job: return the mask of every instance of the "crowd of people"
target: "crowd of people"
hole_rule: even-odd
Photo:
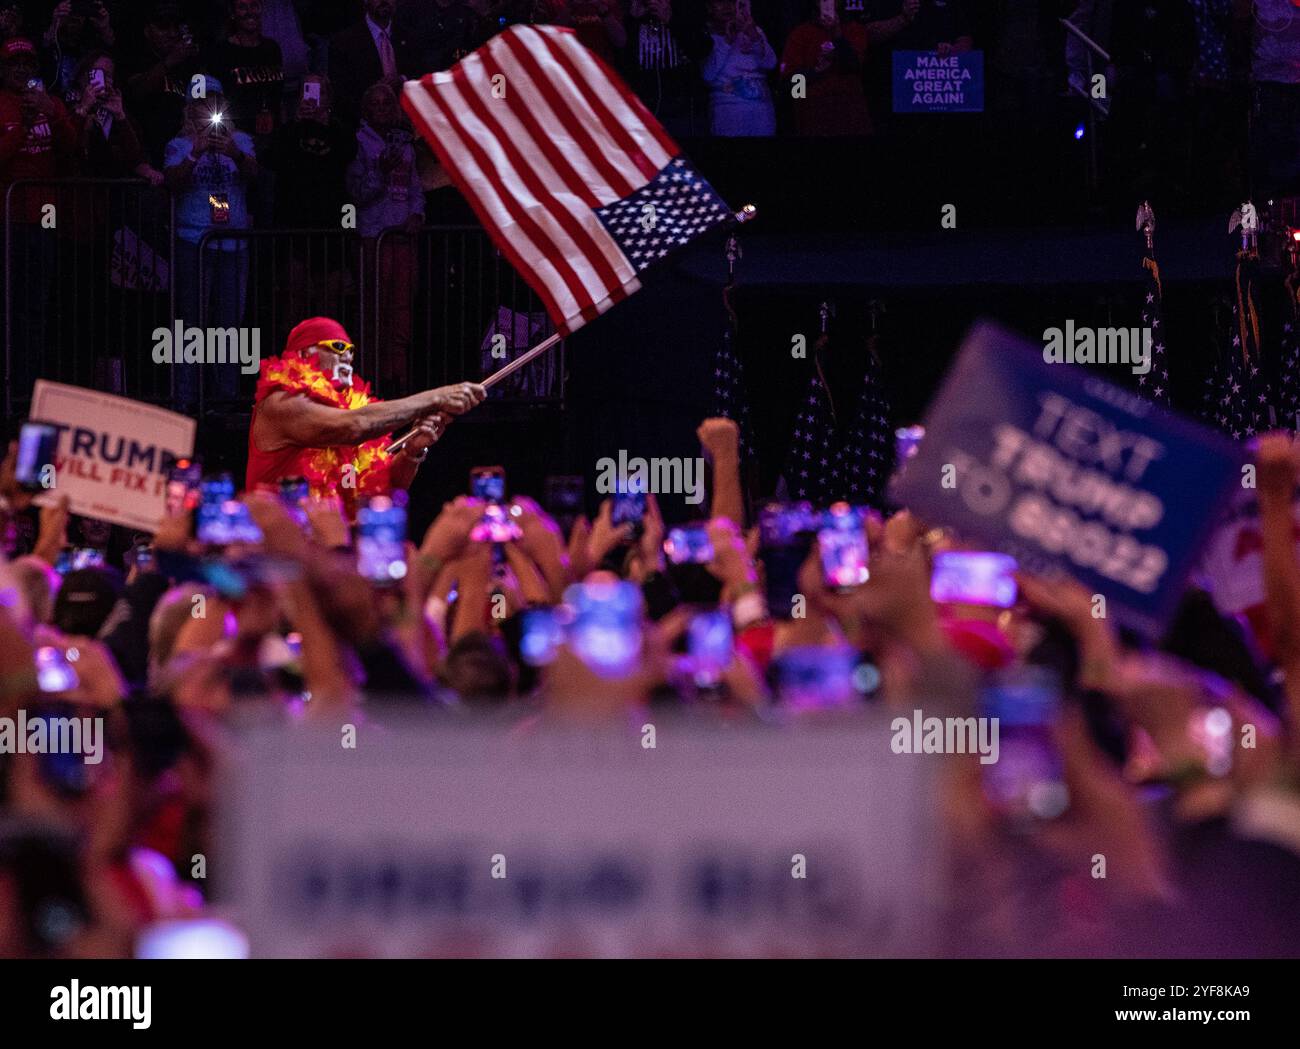
[[[229,740],[222,727],[248,710],[336,726],[418,709],[431,718],[485,714],[508,736],[575,724],[635,733],[646,720],[675,713],[725,723],[789,727],[876,707],[901,714],[975,715],[990,684],[1024,672],[1054,675],[1060,714],[1045,724],[1060,763],[1057,792],[1007,807],[977,755],[944,756],[940,813],[956,892],[943,925],[943,951],[967,955],[1294,955],[1300,944],[1294,902],[1300,886],[1300,638],[1300,566],[1291,523],[1300,449],[1286,434],[1262,437],[1255,452],[1270,624],[1261,636],[1217,612],[1204,591],[1192,585],[1164,639],[1153,645],[1096,616],[1093,595],[1071,580],[1018,575],[1019,597],[1009,608],[934,599],[930,578],[935,557],[962,548],[961,537],[894,507],[856,519],[869,551],[868,574],[827,577],[823,534],[796,555],[745,509],[736,423],[711,417],[697,431],[712,472],[707,515],[691,540],[667,527],[649,493],[637,519],[606,498],[593,518],[507,491],[498,469],[485,487],[445,505],[425,532],[378,559],[339,501],[252,490],[239,498],[256,530],[221,544],[196,540],[191,503],[174,504],[156,532],[124,551],[99,522],[71,517],[64,502],[36,509],[15,481],[15,447],[0,472],[6,522],[34,515],[37,535],[0,568],[0,716],[103,718],[107,750],[100,764],[26,752],[0,755],[0,956],[126,955],[149,923],[205,914],[209,886],[193,857],[220,862],[213,836],[214,776]],[[102,564],[65,563],[70,546],[101,545]]]

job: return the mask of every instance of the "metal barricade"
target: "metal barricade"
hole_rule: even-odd
[[[4,207],[4,398],[7,417],[29,402],[35,378],[44,378],[90,387],[158,403],[171,400],[173,372],[153,364],[154,332],[174,317],[174,201],[169,191],[136,179],[69,178],[49,180],[17,180],[6,188]]]
[[[193,264],[194,285],[189,283],[189,272],[182,274],[178,310],[193,312],[194,318],[177,317],[204,330],[236,328],[255,334],[261,358],[280,354],[290,329],[310,316],[327,315],[340,321],[357,342],[356,370],[367,379],[373,374],[373,360],[364,341],[365,315],[371,296],[367,290],[373,276],[357,233],[340,229],[251,229],[226,231],[213,229],[204,233],[196,247],[179,249]],[[200,405],[232,400],[231,386],[213,391],[214,372],[206,367],[202,377]],[[244,407],[250,403],[255,376],[242,375],[236,400]]]
[[[356,369],[384,397],[487,375],[551,334],[551,325],[541,302],[477,226],[428,227],[413,233],[393,228],[372,239],[344,229],[210,229],[195,243],[177,236],[173,194],[139,180],[66,179],[14,182],[5,197],[4,270],[4,381],[6,415],[27,402],[37,376],[185,409],[214,407],[246,410],[257,377],[240,364],[179,365],[183,344],[196,327],[203,333],[204,352],[241,338],[264,358],[279,353],[291,328],[307,316],[335,316],[357,343]],[[556,403],[563,398],[563,346],[494,389],[494,399]],[[165,330],[170,359],[155,360],[160,328]]]
[[[372,322],[367,341],[377,366],[373,373],[384,396],[487,376],[550,335],[554,329],[540,299],[495,247],[482,229],[467,225],[426,227],[413,234],[399,228],[384,230],[367,249],[374,256],[374,295],[369,310]],[[561,402],[564,394],[564,344],[493,389],[493,400]]]

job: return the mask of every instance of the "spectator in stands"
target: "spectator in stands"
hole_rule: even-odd
[[[164,149],[180,129],[186,103],[199,84],[193,79],[201,73],[198,46],[186,23],[182,23],[180,10],[175,0],[159,0],[147,17],[143,35],[149,53],[139,58],[126,80],[126,96],[132,112],[139,121],[145,149],[154,166],[162,165]]]
[[[399,18],[409,23],[407,37],[412,43],[416,74],[445,69],[485,42],[499,27],[497,21],[487,19],[483,12],[482,0],[432,0],[431,4],[416,11],[409,5],[399,11]]]
[[[328,77],[309,73],[304,79],[294,115],[277,133],[268,163],[274,166],[277,176],[276,225],[287,228],[337,228],[340,223],[342,206],[349,201],[345,188],[345,175],[357,149],[357,138],[345,130],[333,115],[332,87]]]
[[[282,55],[278,44],[263,33],[263,0],[230,0],[228,34],[211,48],[208,64],[215,76],[222,82],[229,105],[229,115],[237,128],[252,136],[258,148],[264,148],[280,122],[284,73]]]
[[[125,112],[121,93],[115,85],[115,62],[106,52],[88,55],[78,72],[68,98],[79,129],[78,156],[80,171],[96,177],[119,178],[137,176],[155,185],[162,185],[164,175],[148,162],[136,128]]]
[[[422,74],[425,70],[413,70],[413,49],[406,28],[394,20],[396,0],[364,0],[365,15],[362,19],[336,35],[329,44],[329,69],[334,89],[335,110],[341,122],[352,130],[357,127],[361,117],[360,107],[363,94],[377,81],[386,80],[395,91],[400,90],[403,73]]]
[[[71,0],[61,0],[53,9],[50,24],[43,37],[47,52],[53,55],[54,62],[49,81],[50,90],[62,97],[71,88],[77,70],[84,57],[93,50],[114,48],[116,40],[109,13],[102,0],[93,0],[88,6],[88,14],[75,9]]]
[[[238,327],[243,321],[248,270],[247,242],[240,238],[203,238],[208,232],[249,229],[248,189],[259,174],[253,139],[230,123],[220,82],[208,77],[207,96],[187,103],[181,133],[167,145],[164,174],[176,196],[177,233],[175,274],[178,318],[190,326]],[[177,364],[177,401],[182,410],[192,410],[199,398],[197,367]],[[212,370],[218,397],[233,398],[238,394],[238,364],[214,366]],[[202,245],[202,275],[199,269]]]
[[[537,21],[552,24],[573,27],[577,37],[585,46],[607,62],[614,63],[616,53],[625,46],[627,39],[621,8],[618,0],[539,0],[537,7]]]
[[[901,0],[897,5],[900,14],[908,15],[907,26],[894,36],[891,50],[933,50],[941,56],[969,51],[974,45],[971,18],[964,0]]]
[[[781,77],[790,84],[796,134],[807,136],[868,135],[872,129],[862,77],[863,62],[870,37],[864,24],[842,20],[842,0],[817,0],[814,17],[796,27],[786,42],[781,61]]]
[[[748,0],[710,0],[708,27],[714,46],[701,67],[701,76],[710,89],[710,133],[715,136],[768,136],[775,133],[775,112],[767,76],[777,63],[777,58],[763,31],[754,23]]]
[[[1253,111],[1251,153],[1256,195],[1290,195],[1300,192],[1300,9],[1288,0],[1254,0],[1252,50],[1250,73]]]
[[[279,112],[286,115],[295,111],[302,80],[311,67],[309,46],[305,38],[298,7],[307,5],[295,4],[294,0],[263,0],[263,34],[278,45],[281,53],[283,74],[283,95]]]
[[[228,35],[212,48],[209,63],[212,72],[222,81],[229,104],[227,116],[233,120],[236,127],[251,136],[258,155],[269,152],[273,134],[281,122],[284,81],[283,61],[278,43],[263,34],[263,0],[230,0]],[[269,224],[274,192],[270,170],[264,168],[260,172],[250,197],[251,209],[260,223]]]
[[[62,102],[49,93],[38,75],[37,56],[32,42],[17,36],[0,45],[0,192],[19,180],[49,180],[71,175],[78,131]],[[28,390],[44,348],[50,285],[55,261],[55,241],[49,229],[41,227],[45,207],[53,202],[52,189],[36,185],[16,191],[12,197],[11,250],[9,261],[13,267],[12,298],[13,381],[17,389]]]
[[[367,260],[366,272],[374,273],[381,297],[377,316],[381,334],[377,343],[372,333],[366,344],[378,347],[380,391],[390,396],[394,386],[403,391],[406,380],[406,360],[411,341],[411,310],[416,264],[414,235],[423,225],[425,203],[411,136],[393,90],[385,81],[373,85],[363,97],[363,120],[357,135],[357,155],[347,170],[347,189],[357,207],[357,228],[363,238]],[[379,248],[379,234],[392,229],[403,231],[385,236]]]
[[[626,28],[625,69],[631,87],[672,135],[682,137],[704,133],[704,108],[697,90],[697,73],[693,63],[707,53],[710,41],[703,30],[702,13],[691,5],[671,0],[629,0]]]
[[[269,163],[274,167],[276,191],[275,224],[284,229],[341,229],[342,206],[350,202],[345,187],[345,173],[357,150],[356,136],[346,131],[332,115],[331,87],[327,77],[309,73],[304,79],[295,115],[276,135]],[[290,272],[288,316],[310,316],[336,307],[343,294],[346,262],[338,250],[323,250],[307,238],[292,238],[289,247]]]
[[[22,6],[15,2],[0,3],[0,44],[12,38],[23,34],[24,20]]]

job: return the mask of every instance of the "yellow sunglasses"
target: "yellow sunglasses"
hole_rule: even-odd
[[[354,350],[354,344],[345,340],[333,339],[335,340],[325,340],[318,343],[317,346],[328,350],[338,355],[351,354]]]

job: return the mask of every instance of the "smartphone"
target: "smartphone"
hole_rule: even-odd
[[[224,921],[208,918],[159,921],[147,926],[139,933],[135,944],[134,957],[138,959],[248,959],[252,954],[247,936],[238,929]]]
[[[634,583],[621,581],[581,583],[569,587],[565,594],[565,600],[572,610],[572,622],[567,635],[574,652],[599,675],[618,675],[631,670],[641,650],[642,641],[641,622],[643,603],[640,589]]]
[[[89,86],[103,90],[105,86],[105,74],[103,68],[95,68],[90,71],[88,79]]]
[[[1053,729],[1060,715],[1061,687],[1059,675],[1047,667],[1029,665],[999,674],[981,691],[981,715],[989,723],[988,738],[996,741],[996,751],[991,751],[992,761],[981,760],[985,795],[999,811],[1018,821],[1050,820],[1061,816],[1069,806],[1069,793],[1064,780],[1063,761],[1053,739]]]
[[[614,525],[630,524],[632,528],[632,538],[638,537],[641,533],[646,507],[646,497],[644,492],[626,491],[626,485],[620,485],[618,490],[612,495],[611,520]]]
[[[29,421],[23,424],[20,430],[15,474],[17,483],[24,491],[37,491],[50,488],[52,484],[42,482],[54,480],[58,437],[58,431],[53,425]]]
[[[302,477],[287,477],[279,480],[279,497],[280,501],[296,524],[305,531],[310,527],[305,507],[310,495],[308,482]]]
[[[847,590],[861,585],[869,579],[868,548],[862,512],[846,503],[835,503],[828,510],[817,536],[824,581],[828,587],[838,590]]]
[[[764,566],[765,588],[769,612],[773,617],[787,620],[792,618],[799,591],[798,574],[812,547],[820,522],[808,503],[768,504],[759,514],[760,554]]]
[[[225,118],[224,113],[214,113],[209,118],[209,126],[213,134],[224,136],[230,134],[230,130]]]
[[[485,509],[484,517],[471,529],[470,536],[471,541],[499,544],[517,540],[522,537],[522,530],[513,518],[513,509],[499,504],[489,504]]]
[[[470,475],[470,493],[473,497],[481,499],[490,504],[499,504],[505,502],[505,472],[502,466],[485,466],[472,468]]]
[[[101,567],[106,564],[106,559],[103,551],[95,548],[75,548],[62,551],[57,559],[55,567],[57,572],[62,575],[88,568]]]
[[[712,560],[714,552],[705,526],[700,525],[671,528],[664,542],[664,551],[672,564],[703,564]]]
[[[554,660],[558,647],[564,642],[564,630],[556,608],[532,608],[524,610],[521,617],[520,656],[525,663],[535,667],[548,665]]]
[[[406,577],[405,543],[407,532],[407,516],[405,507],[387,496],[372,497],[357,513],[357,539],[358,571],[365,579],[377,584],[392,584]]]
[[[544,507],[562,528],[563,532],[567,535],[577,517],[583,513],[585,495],[583,477],[573,475],[554,475],[546,477],[544,484]]]
[[[935,556],[932,572],[931,599],[938,603],[962,603],[1007,608],[1014,604],[1017,596],[1017,587],[1014,575],[1018,567],[1015,558],[1001,553],[957,551],[940,553]]]
[[[769,670],[769,680],[778,701],[785,707],[796,710],[816,710],[844,708],[853,704],[862,693],[854,685],[854,672],[858,662],[858,653],[846,646],[795,646],[784,650],[772,660]]]
[[[214,545],[226,545],[234,543],[257,543],[262,541],[262,533],[253,521],[246,505],[235,498],[234,484],[230,475],[224,473],[201,481],[196,520],[196,537],[202,542]]]
[[[125,559],[128,570],[134,568],[141,572],[153,570],[155,563],[152,545],[143,542],[136,544],[128,550]]]
[[[302,97],[303,101],[313,103],[319,106],[321,99],[321,83],[318,81],[305,81],[302,86]]]
[[[919,425],[897,428],[895,434],[896,463],[900,466],[906,462],[917,453],[920,443],[925,435],[925,427]]]
[[[734,637],[730,614],[724,610],[697,613],[689,623],[687,637],[687,652],[692,674],[697,685],[704,687],[714,686],[720,681],[722,673],[731,662],[734,654]]]
[[[202,469],[200,463],[187,459],[179,459],[173,464],[168,473],[165,499],[166,511],[170,517],[193,510],[199,505],[202,476]]]
[[[78,687],[79,678],[75,670],[67,659],[63,650],[52,646],[42,646],[36,650],[35,658],[38,686],[42,692],[51,693],[67,692]]]
[[[44,81],[38,77],[34,77],[26,80],[26,88],[28,91],[45,92],[45,87]]]

